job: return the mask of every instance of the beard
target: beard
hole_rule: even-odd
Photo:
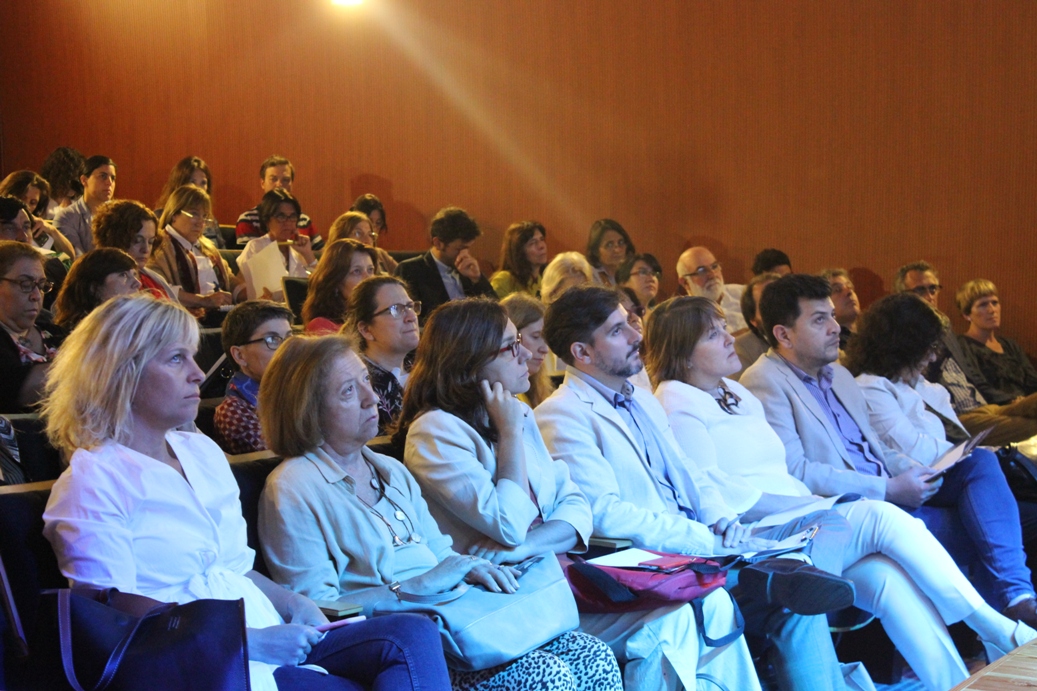
[[[705,287],[701,287],[693,281],[686,282],[690,285],[690,295],[698,297],[705,297],[714,302],[719,302],[723,293],[724,284],[721,279],[709,284]]]
[[[638,354],[638,350],[636,347],[624,360],[607,360],[599,354],[595,352],[594,366],[603,373],[609,376],[628,378],[638,374],[644,367],[639,355],[636,359],[631,360],[630,355]]]

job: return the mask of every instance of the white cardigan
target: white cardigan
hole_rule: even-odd
[[[530,486],[537,498],[537,505],[533,503],[528,490],[506,479],[497,479],[496,450],[469,425],[453,414],[440,410],[426,412],[414,420],[408,431],[403,460],[417,481],[441,530],[453,537],[457,551],[464,552],[487,536],[503,545],[516,546],[523,543],[530,525],[539,514],[543,520],[559,520],[571,524],[579,537],[578,549],[585,549],[592,530],[592,518],[589,504],[569,475],[567,464],[552,459],[534,421],[532,412],[526,407],[523,432],[526,468]]]

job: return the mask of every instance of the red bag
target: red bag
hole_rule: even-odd
[[[689,602],[703,598],[726,584],[726,572],[737,560],[726,563],[701,557],[688,557],[649,550],[645,550],[657,555],[690,561],[689,563],[669,572],[640,568],[611,567],[592,564],[579,558],[571,559],[561,554],[559,559],[581,613],[609,613],[651,610],[668,603]]]

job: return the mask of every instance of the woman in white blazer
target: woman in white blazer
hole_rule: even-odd
[[[649,318],[646,333],[646,363],[676,438],[736,509],[744,511],[773,495],[811,496],[806,486],[787,471],[784,444],[767,422],[762,404],[748,389],[726,378],[741,368],[730,334],[726,333],[722,311],[703,297],[672,298],[658,307]],[[991,654],[1010,649],[1037,636],[1026,624],[1011,621],[986,604],[943,548],[922,523],[891,504],[863,499],[836,505],[855,530],[846,552],[844,576],[854,581],[857,591],[856,605],[880,618],[892,640],[929,689],[947,689],[963,680],[968,674],[944,627],[962,619],[991,644]]]
[[[503,307],[484,298],[450,302],[437,309],[424,328],[407,389],[395,442],[403,445],[405,463],[417,480],[440,527],[454,538],[457,548],[499,563],[515,563],[534,555],[585,550],[594,526],[589,503],[570,478],[567,463],[551,458],[529,407],[514,396],[528,390],[528,351]],[[605,639],[625,668],[626,687],[661,691],[672,687],[666,662],[674,668],[685,688],[694,688],[700,653],[693,611],[688,605],[674,605],[647,612],[581,615],[581,629]],[[747,657],[737,660],[752,678],[739,688],[753,688],[756,680]],[[720,649],[703,648],[702,660],[716,658]]]

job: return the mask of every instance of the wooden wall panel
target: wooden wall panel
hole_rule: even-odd
[[[721,1],[541,0],[369,0],[360,8],[333,7],[328,0],[224,2],[209,0],[69,2],[61,0],[7,0],[0,8],[0,58],[6,69],[0,85],[0,169],[37,168],[51,148],[65,144],[114,157],[119,165],[118,195],[153,203],[172,164],[186,154],[200,154],[214,168],[217,215],[226,223],[258,200],[257,163],[274,151],[291,157],[298,170],[296,193],[323,228],[361,192],[374,191],[387,203],[392,229],[383,244],[399,249],[423,246],[426,221],[441,206],[452,203],[470,209],[488,231],[477,254],[496,262],[501,232],[511,221],[534,217],[547,224],[552,250],[582,248],[589,223],[602,215],[616,218],[669,269],[688,243],[706,242],[723,261],[728,282],[744,281],[753,254],[764,246],[781,246],[804,272],[838,264],[851,269],[867,302],[888,291],[895,266],[923,256],[938,265],[948,290],[977,275],[997,281],[1005,303],[1006,331],[1037,351],[1033,224],[1037,209],[1037,42],[1037,5],[1024,0],[824,3],[804,0]],[[952,314],[952,294],[943,294],[942,305]]]

